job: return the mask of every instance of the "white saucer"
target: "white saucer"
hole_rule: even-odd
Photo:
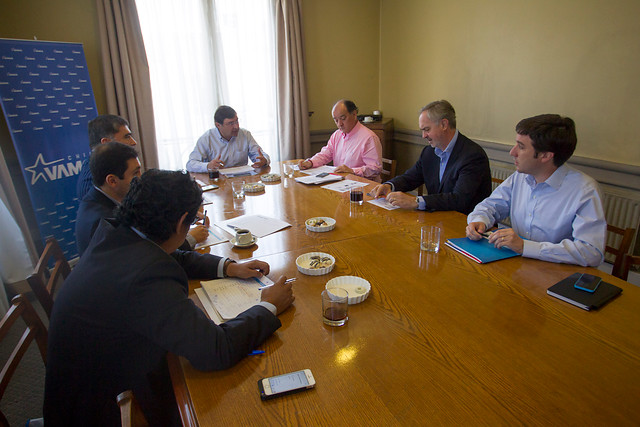
[[[235,247],[244,248],[249,247],[253,245],[257,242],[258,238],[256,237],[258,236],[252,235],[252,241],[246,244],[237,244],[235,236],[233,237],[229,240]]]

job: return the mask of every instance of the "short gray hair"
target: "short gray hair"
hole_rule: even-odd
[[[438,122],[443,119],[447,119],[451,128],[456,129],[456,118],[455,111],[453,107],[448,101],[444,100],[440,100],[429,103],[420,110],[420,114],[426,111],[428,116],[430,120],[434,122]]]

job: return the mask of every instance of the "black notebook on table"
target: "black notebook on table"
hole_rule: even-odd
[[[575,281],[581,276],[581,273],[575,273],[548,288],[547,293],[550,295],[588,311],[594,309],[598,309],[622,292],[622,289],[609,283],[602,281],[594,293],[592,293],[574,288]]]

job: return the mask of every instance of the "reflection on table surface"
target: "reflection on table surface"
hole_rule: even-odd
[[[220,180],[214,203],[206,207],[212,222],[245,214],[261,214],[285,220],[293,226],[260,239],[255,247],[236,250],[229,242],[210,247],[212,253],[240,260],[255,257],[270,263],[273,279],[282,274],[299,279],[294,284],[295,306],[279,316],[284,326],[262,345],[265,355],[248,357],[231,369],[218,372],[198,372],[186,360],[171,357],[174,385],[186,425],[327,424],[335,422],[354,425],[472,424],[632,424],[640,421],[640,293],[638,288],[594,269],[550,263],[518,257],[480,266],[443,245],[436,255],[419,250],[421,225],[440,225],[444,239],[464,236],[465,216],[454,212],[389,211],[364,203],[363,207],[348,202],[348,195],[294,182],[275,165],[272,172],[282,173],[282,181],[266,185],[264,193],[248,194],[240,204],[232,199],[229,179]],[[599,311],[590,313],[546,295],[546,288],[575,271],[594,273],[624,289],[623,295]],[[350,308],[347,325],[335,329],[322,323],[320,294],[327,280],[346,274],[366,278],[373,287],[367,300]],[[256,384],[260,378],[310,368],[318,382],[314,390],[261,402]],[[336,258],[335,270],[325,276],[305,276],[297,272],[295,258],[309,251],[328,252]],[[336,229],[325,234],[306,231],[305,220],[314,216],[328,216],[337,220]],[[257,182],[260,175],[241,179]]]

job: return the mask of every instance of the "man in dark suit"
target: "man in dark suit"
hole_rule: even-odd
[[[459,132],[456,128],[455,110],[447,100],[433,102],[422,108],[419,118],[419,124],[423,137],[430,145],[424,148],[418,161],[402,175],[396,177],[376,187],[372,191],[375,197],[386,197],[391,204],[403,208],[433,211],[444,210],[452,210],[467,214],[473,210],[474,206],[488,196],[491,192],[491,174],[487,155],[481,147]],[[414,190],[422,184],[426,185],[428,195],[414,197],[402,192]]]
[[[115,142],[107,142],[96,147],[90,159],[89,167],[92,172],[93,180],[96,184],[91,186],[89,190],[79,205],[76,221],[76,238],[79,255],[84,253],[101,219],[114,217],[114,210],[124,198],[129,189],[131,180],[136,176],[140,176],[141,168],[136,151],[130,146]]]
[[[256,260],[240,263],[208,254],[175,251],[183,241],[202,201],[202,190],[185,172],[151,170],[132,181],[130,189],[118,210],[116,220],[102,220],[89,246],[57,295],[50,323],[45,388],[44,419],[47,426],[86,426],[121,425],[115,396],[125,390],[132,389],[143,409],[150,425],[181,425],[166,364],[167,351],[184,357],[198,370],[219,370],[231,367],[266,340],[281,324],[276,315],[288,308],[294,299],[290,284],[285,284],[285,277],[280,277],[275,284],[262,290],[260,303],[218,327],[188,297],[188,279],[208,280],[230,276],[243,278],[258,277],[269,273],[269,264]]]

